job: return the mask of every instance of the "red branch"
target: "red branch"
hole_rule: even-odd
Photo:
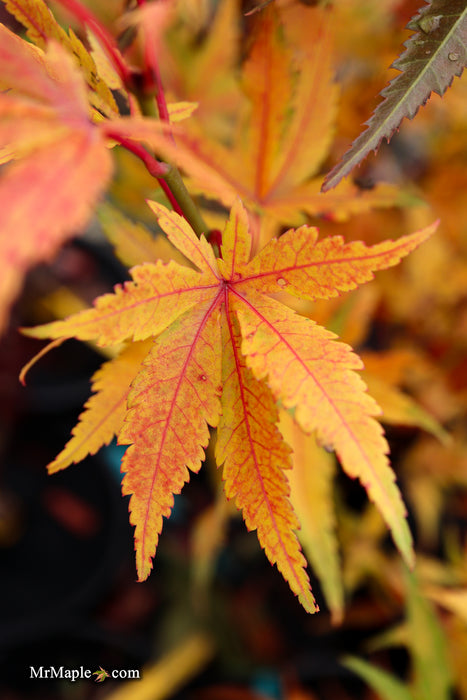
[[[155,95],[159,116],[162,121],[169,123],[170,121],[169,114],[166,101],[160,72],[158,62],[154,45],[149,41],[147,36],[144,37],[144,51],[148,80],[148,82],[153,83],[155,87]]]
[[[144,55],[146,71],[145,78],[146,85],[145,86],[148,91],[154,90],[158,110],[159,118],[166,123],[170,123],[170,119],[159,67],[159,64],[154,44],[152,43],[143,26]],[[146,4],[146,0],[136,0],[139,7],[144,8]]]
[[[171,166],[157,160],[141,145],[121,136],[117,130],[106,129],[105,132],[108,137],[118,142],[123,147],[142,160],[148,171],[151,175],[157,179],[160,185],[170,202],[174,210],[179,214],[183,216],[183,212],[164,178]]]

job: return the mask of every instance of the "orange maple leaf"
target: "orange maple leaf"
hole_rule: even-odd
[[[306,221],[305,216],[328,216],[341,220],[374,207],[392,206],[404,198],[399,189],[386,184],[379,185],[370,191],[362,191],[352,183],[344,182],[333,192],[321,193],[322,177],[317,174],[330,148],[336,118],[338,89],[334,80],[332,15],[321,7],[306,8],[303,4],[293,3],[281,8],[271,5],[261,12],[252,31],[253,40],[247,60],[243,63],[240,84],[242,97],[236,113],[240,115],[227,147],[194,120],[174,133],[176,144],[161,133],[155,134],[152,144],[158,153],[184,170],[190,179],[190,189],[220,201],[229,208],[239,195],[251,212],[261,215],[262,241],[267,242],[269,230],[277,233],[280,224],[297,226]],[[211,65],[210,70],[215,77],[217,66]],[[244,108],[245,95],[248,102],[248,109]]]
[[[388,447],[379,423],[373,417],[381,411],[354,370],[363,365],[348,345],[336,341],[336,336],[273,298],[280,290],[309,299],[327,298],[371,279],[375,270],[391,267],[433,233],[434,225],[394,242],[388,241],[369,247],[359,242],[345,244],[339,236],[318,241],[316,229],[305,226],[273,240],[250,261],[251,241],[245,209],[237,199],[223,233],[222,257],[217,259],[203,235],[199,240],[184,219],[155,202],[149,203],[172,244],[196,266],[196,270],[172,262],[138,265],[130,271],[134,280],[95,300],[95,307],[59,321],[25,331],[36,338],[96,340],[100,346],[156,336],[141,367],[138,354],[123,425],[115,429],[121,444],[130,444],[122,463],[124,494],[130,494],[130,520],[135,527],[136,557],[139,580],[149,576],[163,520],[170,515],[174,494],[179,493],[192,471],[199,471],[209,439],[209,426],[218,428],[216,459],[223,466],[226,496],[235,499],[249,529],[257,529],[260,544],[308,611],[316,609],[305,568],[306,564],[295,533],[300,525],[289,501],[289,486],[283,471],[291,466],[290,452],[278,428],[278,403],[292,411],[298,427],[335,451],[346,473],[360,480],[383,515],[405,560],[412,563],[412,544],[401,497],[387,458]],[[96,420],[102,413],[101,402],[95,401]],[[86,421],[94,409],[89,402]],[[122,383],[129,386],[130,370]]]

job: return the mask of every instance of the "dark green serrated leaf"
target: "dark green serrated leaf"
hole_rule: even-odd
[[[367,124],[367,128],[354,142],[342,159],[330,172],[326,177],[322,189],[326,191],[334,187],[373,150],[377,150],[383,138],[389,140],[404,118],[412,119],[421,105],[425,104],[433,91],[442,97],[455,76],[460,76],[467,63],[467,0],[434,0],[420,11],[408,24],[407,28],[416,31],[403,45],[407,48],[391,67],[401,71],[380,94],[384,99],[378,106]]]

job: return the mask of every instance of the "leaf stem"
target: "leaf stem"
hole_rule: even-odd
[[[172,164],[167,164],[168,170],[161,176],[165,182],[177,204],[175,210],[183,215],[199,238],[202,233],[206,234],[209,229],[203,219],[199,210],[188,191],[185,185],[179,170]],[[153,117],[157,117],[154,99],[147,95],[141,93],[138,97],[140,104],[142,113],[146,116]],[[173,203],[173,199],[169,200]]]
[[[184,216],[198,237],[207,233],[209,229],[202,217],[199,210],[188,191],[178,169],[171,164],[167,173],[162,176],[176,200]]]

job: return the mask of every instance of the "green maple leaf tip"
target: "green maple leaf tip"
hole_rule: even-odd
[[[109,673],[100,666],[98,671],[93,672],[93,675],[97,676],[96,677],[96,682],[102,682],[107,678],[109,677]]]

